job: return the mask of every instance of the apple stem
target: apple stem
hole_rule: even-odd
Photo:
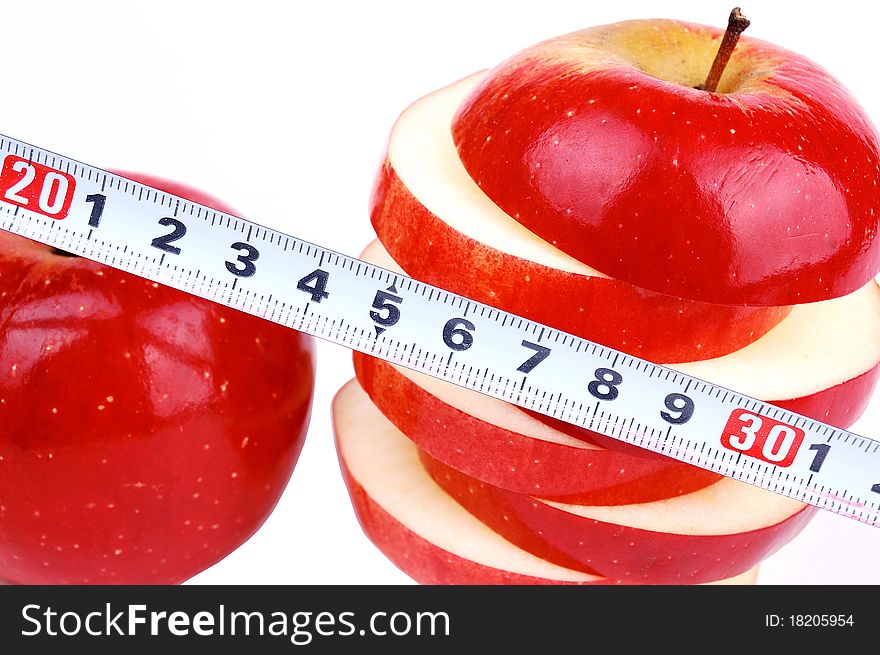
[[[739,7],[735,7],[730,13],[728,25],[708,75],[704,84],[696,88],[711,92],[715,92],[721,77],[742,32],[750,25],[750,21],[742,14]]]

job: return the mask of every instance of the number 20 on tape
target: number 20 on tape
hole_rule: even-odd
[[[50,218],[61,220],[67,216],[74,193],[75,185],[75,178],[68,174],[14,155],[9,155],[4,159],[0,175],[0,195],[5,201],[23,208],[40,213]]]
[[[804,430],[788,424],[780,422],[765,416],[760,416],[740,407],[731,413],[721,438],[722,445],[727,448],[781,467],[787,467],[791,465],[805,436]]]

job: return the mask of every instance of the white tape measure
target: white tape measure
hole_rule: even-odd
[[[880,443],[471,300],[325,248],[0,135],[0,228],[427,374],[875,526],[880,526]]]

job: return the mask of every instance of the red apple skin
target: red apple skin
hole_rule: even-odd
[[[304,441],[311,410],[315,361],[313,339],[303,334],[83,258],[56,256],[49,247],[2,231],[0,235],[0,295],[3,299],[0,351],[0,580],[28,584],[169,584],[182,582],[226,556],[251,536],[271,513],[293,470]],[[164,190],[225,211],[231,210],[215,199],[189,187],[153,177],[127,174]]]
[[[880,365],[876,365],[865,373],[834,386],[809,395],[791,399],[766,401],[787,410],[818,420],[842,429],[847,429],[860,418],[870,402],[880,375]],[[634,455],[665,458],[664,456],[579,426],[553,418],[526,408],[519,408],[524,412],[563,433],[591,444]]]
[[[695,491],[721,479],[719,474],[644,450],[632,447],[630,453],[601,449],[588,449],[545,441],[517,433],[481,420],[442,401],[396,371],[385,361],[357,352],[352,355],[356,377],[375,405],[395,426],[421,449],[449,465],[472,476],[512,491],[565,502],[596,505],[616,505],[653,501]]]
[[[880,220],[880,136],[860,107],[841,84],[814,62],[769,43],[742,36],[716,94],[695,89],[707,73],[721,30],[677,21],[632,21],[592,28],[543,42],[514,55],[491,71],[459,108],[451,129],[461,160],[473,179],[496,204],[546,241],[608,275],[657,292],[714,303],[786,306],[850,294],[880,271],[880,240],[875,238]],[[681,68],[680,79],[670,82],[644,71]]]
[[[460,504],[503,537],[532,554],[564,567],[631,583],[654,584],[696,584],[731,577],[750,569],[794,538],[806,525],[817,510],[809,504],[777,524],[746,532],[723,535],[685,535],[653,531],[580,517],[535,500],[529,496],[502,489],[465,475],[420,450],[421,461],[433,479]]]
[[[386,158],[375,180],[370,203],[371,221],[377,236],[391,256],[408,275],[472,299],[657,363],[696,361],[725,355],[751,343],[775,326],[789,314],[790,306],[754,307],[708,304],[646,291],[621,280],[581,275],[552,268],[511,255],[461,234],[432,213],[410,192]]]

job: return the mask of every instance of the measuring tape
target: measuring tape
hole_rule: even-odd
[[[466,298],[385,269],[16,140],[0,135],[0,228],[286,326],[759,487],[880,527],[880,443]]]

